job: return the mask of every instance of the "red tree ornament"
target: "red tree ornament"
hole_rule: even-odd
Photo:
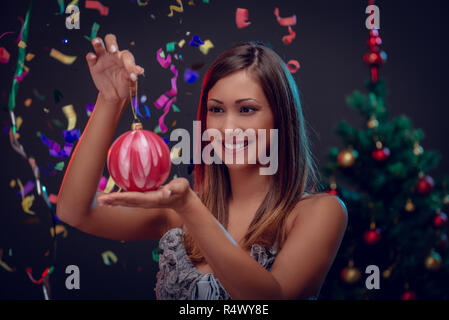
[[[107,161],[107,166],[110,174],[116,184],[127,191],[134,191],[143,192],[157,189],[165,182],[169,175],[171,168],[170,151],[164,140],[155,133],[142,128],[142,124],[139,122],[132,123],[132,130],[125,133],[118,137],[111,146],[108,152]]]
[[[364,240],[367,244],[372,245],[377,244],[381,239],[381,232],[379,228],[375,228],[377,229],[371,229],[365,232],[364,235]]]
[[[385,147],[383,148],[374,150],[372,153],[372,157],[377,161],[382,162],[380,161],[385,161],[390,156],[390,152],[389,148]]]
[[[338,192],[335,190],[333,189],[329,189],[331,190],[325,190],[325,192],[335,196],[338,196]]]
[[[443,212],[440,212],[436,214],[434,218],[434,226],[439,228],[444,227],[447,223],[448,219],[447,215]]]
[[[405,291],[401,297],[401,300],[415,300],[416,298],[416,294],[412,291],[406,291],[406,293]]]
[[[419,178],[417,185],[417,192],[422,195],[427,195],[431,193],[433,189],[434,185],[434,181],[432,177],[428,175],[423,175],[423,176]]]
[[[370,67],[371,73],[371,81],[374,83],[378,82],[378,76],[379,68],[387,61],[387,56],[386,52],[380,49],[380,45],[383,43],[380,37],[377,29],[371,29],[370,32],[370,36],[367,42],[369,49],[364,55],[363,58],[364,63]]]

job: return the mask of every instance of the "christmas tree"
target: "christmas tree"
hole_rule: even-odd
[[[331,147],[328,153],[328,163],[323,166],[321,188],[327,192],[340,197],[347,205],[349,217],[348,227],[338,254],[322,288],[320,299],[449,299],[449,276],[448,227],[446,211],[449,204],[449,178],[445,176],[434,180],[430,174],[431,170],[438,166],[441,157],[438,152],[424,150],[420,142],[426,137],[421,129],[414,129],[409,118],[403,115],[390,119],[385,102],[386,92],[386,81],[379,78],[379,69],[386,60],[386,53],[380,49],[381,41],[378,30],[371,29],[367,43],[370,50],[363,55],[363,61],[370,67],[370,78],[366,83],[367,94],[355,91],[345,99],[347,104],[361,115],[366,122],[364,128],[357,128],[342,120],[335,128],[344,145],[342,149]]]

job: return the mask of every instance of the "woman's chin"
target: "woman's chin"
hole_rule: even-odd
[[[228,169],[242,169],[249,168],[257,166],[257,164],[254,160],[253,163],[249,163],[248,158],[246,155],[242,162],[239,158],[240,161],[238,163],[237,158],[234,158],[233,161],[229,160],[229,161],[223,160],[222,161],[223,164],[227,166]]]

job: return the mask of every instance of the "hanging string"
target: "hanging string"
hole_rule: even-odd
[[[132,111],[134,116],[134,119],[137,119],[136,109],[135,111],[136,106],[134,104],[133,100],[132,87],[129,87],[130,91],[130,98],[132,107]],[[136,79],[135,84],[136,105],[138,105],[138,100],[137,102],[138,96],[137,92],[138,86],[138,82]]]

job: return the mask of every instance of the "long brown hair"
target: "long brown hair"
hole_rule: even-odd
[[[287,66],[276,52],[264,44],[259,42],[250,41],[238,44],[227,50],[217,57],[208,70],[204,79],[198,112],[197,120],[201,121],[201,131],[198,135],[200,140],[206,128],[208,93],[218,80],[240,70],[247,70],[258,79],[271,108],[274,118],[274,128],[278,130],[279,161],[277,172],[273,175],[272,184],[257,211],[242,241],[242,248],[246,250],[256,243],[268,247],[276,242],[281,249],[286,236],[286,220],[289,214],[301,198],[304,192],[313,193],[319,180],[318,171],[310,149],[310,144],[301,107],[297,86]],[[226,229],[228,225],[228,199],[231,189],[229,174],[226,165],[213,163],[208,165],[201,163],[194,165],[194,188],[202,202]],[[196,262],[204,262],[204,257],[185,227],[184,245],[191,261]],[[208,141],[194,142],[201,143],[201,151]]]

